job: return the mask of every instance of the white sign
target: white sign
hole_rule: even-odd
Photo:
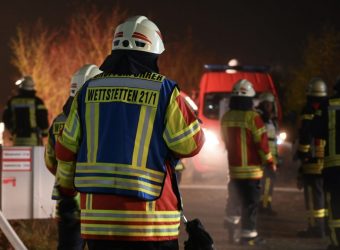
[[[2,170],[5,171],[31,171],[32,157],[32,148],[26,147],[14,147],[8,148],[4,147],[2,153]]]
[[[3,171],[1,174],[0,202],[1,206],[0,211],[3,212],[7,219],[28,219],[51,218],[55,215],[56,203],[51,197],[55,178],[48,170],[44,162],[44,146],[39,146],[37,147],[6,147],[2,148],[3,152],[0,155],[4,156],[3,161]]]

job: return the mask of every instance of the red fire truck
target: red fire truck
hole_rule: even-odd
[[[256,98],[262,92],[270,92],[276,97],[275,106],[279,122],[281,121],[282,113],[280,104],[276,88],[270,75],[268,67],[242,66],[212,65],[205,65],[205,71],[201,77],[198,106],[198,117],[202,122],[202,126],[205,132],[206,140],[205,144],[200,153],[190,160],[194,168],[194,174],[199,175],[206,173],[220,174],[227,171],[227,153],[221,140],[220,135],[220,120],[224,113],[228,110],[230,96],[234,83],[241,79],[246,79],[253,83],[256,94],[254,101],[254,107],[257,106],[258,101]]]

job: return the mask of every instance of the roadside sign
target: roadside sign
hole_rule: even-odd
[[[32,148],[30,147],[4,147],[2,151],[2,171],[31,171],[32,155]]]
[[[2,156],[1,188],[0,197],[1,210],[7,219],[27,219],[50,218],[54,216],[55,212],[55,201],[51,199],[51,195],[54,183],[54,177],[47,169],[44,162],[44,147],[40,146],[34,147],[3,147],[0,156]]]

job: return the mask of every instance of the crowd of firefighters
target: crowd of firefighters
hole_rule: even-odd
[[[134,16],[116,27],[112,44],[112,51],[100,67],[90,64],[83,65],[72,77],[69,97],[60,113],[49,127],[47,111],[42,100],[35,95],[34,80],[27,75],[18,82],[20,93],[9,100],[3,114],[3,119],[6,129],[11,133],[14,146],[43,145],[42,138],[46,137],[45,163],[50,172],[56,176],[52,199],[57,200],[58,232],[58,249],[83,249],[85,242],[89,249],[179,249],[178,238],[182,204],[174,168],[182,157],[190,157],[198,153],[204,142],[204,135],[198,119],[179,94],[179,90],[176,83],[159,74],[157,63],[158,56],[165,50],[160,32],[154,23],[143,16]],[[276,216],[272,206],[272,197],[275,174],[279,161],[276,139],[278,129],[274,96],[268,92],[260,93],[258,106],[254,108],[253,101],[256,93],[251,82],[241,78],[233,87],[228,110],[221,119],[221,134],[228,154],[230,180],[228,184],[228,196],[224,224],[228,232],[230,242],[249,246],[265,244],[265,240],[258,236],[256,225],[258,211]],[[326,84],[321,78],[313,78],[308,86],[306,104],[302,112],[297,155],[301,161],[298,177],[298,187],[304,189],[305,203],[308,215],[308,229],[298,233],[299,237],[324,237],[328,234],[332,242],[327,249],[339,249],[340,231],[340,202],[335,190],[340,189],[340,148],[337,144],[340,139],[337,133],[340,129],[340,80],[335,83],[335,97],[328,98]],[[203,249],[193,243],[186,243],[186,249]]]

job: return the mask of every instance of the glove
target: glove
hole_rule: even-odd
[[[273,163],[267,163],[266,165],[265,163],[265,168],[266,168],[273,171],[274,172],[276,172],[277,168],[277,165]]]
[[[275,164],[273,164],[271,170],[272,168],[273,172],[276,172],[277,170],[277,165]]]
[[[60,200],[58,204],[58,208],[59,216],[62,222],[69,226],[72,226],[79,222],[79,209],[76,200],[75,201],[74,197],[69,197],[63,196]]]

